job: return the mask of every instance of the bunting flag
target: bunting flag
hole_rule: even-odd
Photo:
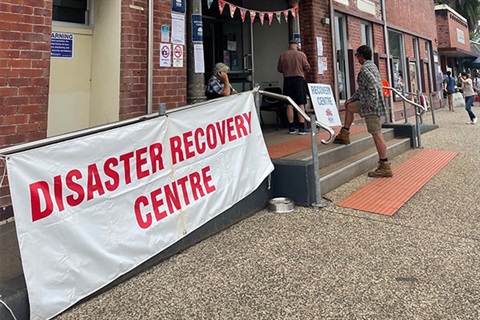
[[[251,24],[253,24],[257,14],[257,12],[255,11],[250,10],[250,12],[249,10]]]
[[[281,24],[281,19],[282,13],[280,12],[276,12],[275,15],[279,23]]]
[[[267,15],[268,15],[269,25],[271,25],[273,18],[273,12],[268,12]]]
[[[226,2],[223,0],[218,0],[219,9],[220,15],[223,13],[224,7]]]
[[[259,15],[260,21],[263,26],[264,22],[265,12],[260,12],[258,13]]]
[[[218,0],[219,11],[222,15],[225,5],[229,5],[229,10],[231,18],[233,18],[237,9],[240,11],[240,15],[243,23],[245,20],[247,12],[248,12],[250,16],[250,20],[251,24],[253,24],[258,13],[262,26],[264,23],[265,15],[267,15],[270,26],[271,25],[274,15],[281,24],[281,19],[282,13],[284,17],[286,22],[288,22],[288,17],[290,13],[295,20],[299,8],[297,3],[292,4],[292,8],[284,10],[276,11],[258,11],[252,10],[234,5],[224,0]],[[208,8],[212,4],[213,0],[208,0]]]
[[[213,2],[213,0],[208,0],[207,3],[208,8],[209,10]]]
[[[237,9],[236,6],[235,6],[231,4],[229,4],[230,10],[230,14],[232,19],[233,18],[236,10]]]
[[[244,8],[240,8],[240,11],[242,22],[246,21],[245,20],[247,10]]]

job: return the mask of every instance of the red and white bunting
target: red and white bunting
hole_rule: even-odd
[[[250,20],[251,24],[253,24],[257,15],[259,16],[261,24],[263,25],[266,14],[268,16],[269,24],[271,24],[274,16],[276,17],[279,23],[281,23],[281,19],[282,13],[284,17],[286,22],[288,22],[288,17],[289,12],[295,20],[298,10],[298,4],[294,3],[291,8],[285,10],[270,12],[262,11],[258,11],[252,10],[234,5],[224,0],[218,0],[219,10],[220,14],[222,14],[224,9],[225,5],[229,5],[229,10],[231,18],[234,18],[235,13],[237,9],[239,9],[242,22],[245,22],[246,13],[248,12],[250,15]]]
[[[251,10],[249,11],[251,24],[253,24],[256,17],[257,13],[256,11]]]
[[[273,12],[268,12],[267,15],[268,15],[269,25],[271,25],[273,18]]]
[[[281,17],[282,13],[280,12],[276,12],[275,15],[277,19],[279,24],[281,24]]]
[[[240,11],[242,22],[246,21],[245,20],[247,10],[245,8],[241,8],[239,9]]]
[[[236,10],[237,8],[237,7],[231,4],[229,4],[230,10],[230,14],[232,19],[233,18]]]
[[[218,0],[219,10],[220,16],[223,12],[224,8],[226,2],[223,0]]]

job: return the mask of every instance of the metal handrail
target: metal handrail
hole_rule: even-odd
[[[261,94],[270,97],[282,100],[288,101],[289,104],[293,106],[300,115],[307,121],[311,123],[311,119],[293,100],[288,96],[283,95],[274,93],[268,91],[260,90],[257,88],[255,88],[254,91],[258,91]],[[329,144],[334,138],[335,134],[334,130],[330,127],[320,122],[315,120],[315,124],[319,127],[325,130],[329,133],[329,137],[327,140],[321,139],[321,143],[324,144]]]
[[[422,116],[427,110],[428,112],[427,108],[422,105],[415,102],[407,98],[400,92],[394,88],[393,87],[383,86],[383,90],[384,89],[390,90],[394,92],[404,101],[413,105],[417,108],[417,110],[416,114],[420,116]]]

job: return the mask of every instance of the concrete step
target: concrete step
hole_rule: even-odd
[[[320,170],[320,187],[322,195],[338,187],[356,177],[376,167],[378,160],[378,155],[371,136],[367,131],[351,135],[351,143],[347,145],[337,145],[333,144],[319,146],[318,154],[319,166],[316,170]],[[298,205],[310,206],[315,200],[315,178],[311,150],[306,150],[280,159],[274,159],[275,170],[272,174],[272,181],[274,196],[291,198]],[[411,148],[411,138],[396,138],[392,128],[383,128],[382,132],[387,146],[387,155],[391,159]]]
[[[335,155],[332,155],[332,159],[338,156],[337,161],[323,167],[320,161],[320,177],[321,193],[324,194],[340,186],[354,178],[376,167],[378,160],[378,155],[375,147],[374,146],[343,159],[339,156],[340,152]],[[393,139],[386,141],[388,157],[391,159],[410,149],[410,138],[404,138],[402,139]]]

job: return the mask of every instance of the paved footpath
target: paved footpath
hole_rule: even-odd
[[[276,214],[263,211],[204,241],[124,283],[65,312],[59,319],[286,319],[480,319],[480,125],[467,125],[468,116],[464,110],[458,109],[453,113],[443,110],[435,113],[440,128],[421,136],[424,148],[454,151],[460,153],[431,180],[392,217],[383,216],[339,207],[334,204],[370,181],[366,176],[362,176],[325,195],[327,206],[321,210],[299,207],[292,214]],[[392,160],[397,166],[420,150],[412,150]],[[472,110],[480,116],[480,108],[475,106]],[[425,123],[431,123],[431,116],[427,114]]]

